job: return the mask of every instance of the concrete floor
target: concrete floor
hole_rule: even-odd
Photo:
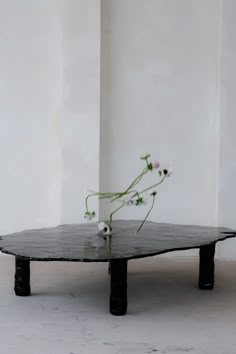
[[[236,262],[216,261],[216,282],[214,291],[201,291],[197,289],[198,264],[196,259],[154,257],[129,262],[128,291],[128,311],[127,316],[117,317],[110,315],[108,310],[109,288],[109,277],[107,273],[107,264],[59,263],[45,263],[33,262],[31,267],[32,281],[32,296],[26,298],[16,297],[13,292],[14,258],[1,256],[0,264],[0,354],[125,354],[183,354],[236,354]]]

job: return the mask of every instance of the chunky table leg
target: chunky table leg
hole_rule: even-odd
[[[115,259],[110,261],[110,272],[111,278],[110,282],[111,282],[110,305],[110,313],[118,316],[125,315],[127,308],[127,260],[125,259]]]
[[[214,263],[215,247],[215,243],[210,245],[202,246],[200,248],[200,254],[199,275],[199,288],[205,290],[210,290],[214,288]]]
[[[30,261],[28,260],[24,260],[17,257],[15,259],[16,268],[15,275],[15,284],[14,291],[15,289],[15,294],[19,296],[26,296],[30,295],[31,290],[30,287]]]

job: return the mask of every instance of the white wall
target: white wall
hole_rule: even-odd
[[[145,151],[151,152],[154,158],[172,164],[175,172],[169,181],[160,187],[157,203],[149,219],[156,221],[215,225],[217,221],[217,189],[219,122],[218,106],[219,84],[219,28],[220,22],[219,1],[211,0],[204,1],[184,0],[179,1],[153,0],[146,1],[138,0],[103,0],[102,39],[102,90],[101,135],[101,189],[121,190],[143,166],[138,157]],[[146,213],[142,208],[120,210],[118,218],[141,217]],[[103,216],[107,215],[108,211],[104,205]]]
[[[62,223],[71,223],[80,221],[84,221],[84,212],[85,210],[84,201],[86,194],[88,188],[95,190],[99,190],[99,141],[100,119],[100,15],[100,0],[64,0],[62,9],[63,27],[63,92],[62,115],[62,158],[63,162],[62,181]],[[95,199],[93,206],[96,211],[98,208],[98,203]]]
[[[236,26],[235,20],[236,12],[236,2],[233,0],[223,1],[222,12],[222,39],[221,62],[221,114],[220,157],[219,180],[219,224],[228,226],[235,229],[236,227],[236,215],[235,211],[236,189],[235,183],[236,179],[236,138],[236,101],[235,97],[236,87],[236,69],[235,65],[236,61],[236,44],[235,40]],[[230,240],[221,244],[219,250],[220,257],[236,259],[236,247],[235,240]]]
[[[26,0],[11,0],[7,1],[1,0],[0,5],[0,166],[0,233],[2,234],[26,228],[39,227],[83,220],[85,192],[88,187],[98,189],[99,181],[99,161],[100,61],[100,0],[77,0],[73,1],[43,0],[38,1]]]
[[[60,169],[61,162],[57,118],[61,95],[61,79],[60,75],[61,59],[59,16],[57,2],[50,0],[34,1],[30,0],[10,1],[0,1],[0,143],[0,233],[5,233],[26,228],[58,224],[60,220]]]

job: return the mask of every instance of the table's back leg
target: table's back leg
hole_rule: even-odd
[[[127,260],[125,259],[115,259],[110,261],[110,282],[111,286],[110,301],[110,313],[118,316],[125,315],[127,308]]]
[[[15,289],[15,294],[19,296],[26,296],[30,295],[31,291],[30,286],[30,261],[28,260],[24,260],[20,258],[16,257],[15,260],[15,284],[14,291]]]
[[[199,288],[205,290],[210,290],[214,288],[214,263],[215,247],[215,243],[209,245],[203,246],[200,247],[199,258],[200,256],[199,265]]]

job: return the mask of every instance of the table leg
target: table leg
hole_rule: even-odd
[[[199,271],[199,288],[205,290],[210,290],[214,288],[214,262],[215,248],[215,244],[216,243],[200,247],[200,251],[199,256],[200,256]]]
[[[110,313],[118,316],[125,315],[127,308],[127,260],[125,259],[115,259],[110,261],[110,282],[111,286],[110,301]]]
[[[15,260],[15,267],[16,265],[15,274],[15,284],[14,291],[15,289],[15,294],[19,296],[26,296],[30,295],[31,290],[30,287],[30,261],[28,260],[24,260],[20,258],[16,257]]]

